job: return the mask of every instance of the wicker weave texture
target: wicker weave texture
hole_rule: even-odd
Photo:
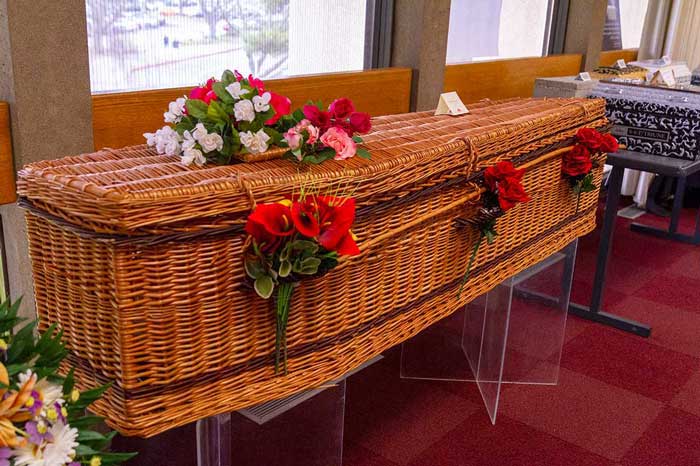
[[[274,322],[268,303],[247,287],[240,254],[245,238],[240,228],[251,202],[274,199],[310,174],[288,170],[286,160],[193,170],[189,187],[196,187],[202,172],[234,171],[251,184],[230,183],[231,204],[215,216],[204,206],[196,217],[186,202],[201,197],[200,193],[181,195],[182,218],[173,221],[170,208],[159,211],[157,199],[142,200],[157,218],[144,222],[142,212],[134,216],[123,199],[117,202],[90,193],[86,180],[99,180],[101,189],[127,197],[150,182],[164,196],[164,203],[174,202],[172,187],[165,187],[173,177],[151,178],[154,170],[170,171],[170,160],[142,165],[156,156],[139,148],[125,153],[130,169],[106,170],[125,163],[114,153],[103,152],[26,169],[22,192],[34,206],[27,214],[37,304],[43,326],[56,322],[64,330],[81,385],[110,380],[116,383],[95,409],[124,434],[149,436],[196,419],[274,399],[325,383],[415,334],[508,277],[533,264],[594,227],[597,192],[583,194],[577,213],[575,196],[560,172],[560,159],[579,127],[606,125],[601,101],[521,100],[483,104],[472,111],[479,124],[467,140],[444,129],[435,130],[435,142],[410,138],[410,125],[437,127],[472,123],[423,114],[381,118],[367,139],[375,161],[358,172],[362,181],[354,191],[361,202],[354,229],[363,254],[343,262],[325,277],[302,283],[294,293],[288,330],[289,375],[275,377],[272,362]],[[494,244],[481,248],[465,292],[457,300],[457,289],[478,232],[454,227],[455,218],[473,215],[478,206],[479,188],[473,181],[479,170],[503,158],[528,169],[523,182],[533,201],[515,207],[497,222],[499,237]],[[348,171],[331,168],[315,167],[310,172],[329,187],[349,179]],[[101,206],[116,207],[119,214],[108,228],[107,218],[96,214]],[[221,180],[211,183],[214,206],[226,198]],[[96,204],[88,214],[80,209],[87,198]],[[598,185],[603,172],[601,155],[595,174]],[[132,236],[114,235],[123,228],[131,228]],[[390,151],[406,166],[391,164]],[[406,141],[388,143],[397,134]],[[520,134],[531,127],[539,134]]]

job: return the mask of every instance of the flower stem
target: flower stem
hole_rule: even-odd
[[[277,292],[276,307],[276,328],[275,351],[275,374],[281,374],[287,375],[287,342],[286,333],[289,310],[294,284],[290,282],[284,282],[279,285]]]
[[[485,236],[481,230],[479,238],[474,247],[471,255],[460,287],[458,293],[457,298],[459,299],[470,274],[471,268],[478,252],[480,245],[482,241]]]

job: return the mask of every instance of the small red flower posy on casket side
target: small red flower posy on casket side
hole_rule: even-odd
[[[336,160],[345,160],[356,155],[362,158],[369,159],[370,155],[366,149],[357,146],[363,142],[361,135],[368,133],[371,129],[370,116],[366,113],[356,111],[353,102],[347,98],[339,98],[332,102],[325,111],[321,102],[307,104],[303,108],[292,113],[290,120],[292,124],[284,134],[283,142],[290,148],[288,155],[291,159],[305,163],[317,164],[332,158]]]
[[[510,161],[502,161],[493,166],[487,168],[484,172],[484,185],[486,190],[481,196],[482,205],[474,218],[464,220],[458,219],[457,226],[471,225],[479,229],[480,236],[472,251],[458,295],[459,297],[468,279],[470,271],[483,239],[486,238],[488,244],[493,243],[498,235],[495,226],[498,218],[520,203],[530,201],[530,197],[523,186],[522,181],[525,171],[524,169],[516,169]]]
[[[591,192],[597,189],[593,179],[592,170],[594,166],[592,156],[599,153],[613,153],[618,151],[619,147],[617,140],[610,134],[603,134],[592,128],[581,128],[576,135],[576,143],[571,150],[567,152],[563,155],[561,168],[562,174],[569,182],[573,189],[574,193],[578,196],[576,210],[578,212],[581,193]]]
[[[307,194],[278,202],[257,205],[248,218],[245,229],[250,237],[250,246],[245,253],[245,269],[253,284],[256,294],[267,300],[276,292],[276,306],[275,373],[287,373],[286,331],[291,298],[295,285],[304,278],[319,277],[335,267],[340,256],[352,256],[360,253],[351,230],[355,215],[355,202],[353,198]]]

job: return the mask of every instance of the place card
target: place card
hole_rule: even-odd
[[[582,72],[578,74],[578,76],[574,79],[581,81],[591,81],[592,78],[591,77],[589,72]]]
[[[626,69],[627,67],[627,65],[624,59],[618,59],[615,64],[615,68],[620,69]]]
[[[667,67],[661,69],[655,73],[652,80],[652,84],[661,85],[672,87],[676,85],[676,80],[672,68]]]
[[[441,115],[445,114],[455,116],[469,113],[469,112],[466,106],[455,91],[444,93],[440,95],[440,96],[435,115]]]

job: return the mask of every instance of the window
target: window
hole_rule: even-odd
[[[251,73],[262,78],[274,78],[292,75],[363,69],[366,38],[371,36],[366,29],[366,13],[371,0],[86,0],[91,83],[93,93],[188,86],[205,81],[212,76],[219,76],[224,69],[237,69],[245,75]]]
[[[542,56],[544,51],[548,34],[548,20],[551,14],[552,0],[452,0],[450,14],[447,53],[447,63],[455,63],[493,59],[532,56]]]
[[[607,50],[630,49],[639,48],[649,0],[608,0],[607,13],[603,39],[602,49]]]

